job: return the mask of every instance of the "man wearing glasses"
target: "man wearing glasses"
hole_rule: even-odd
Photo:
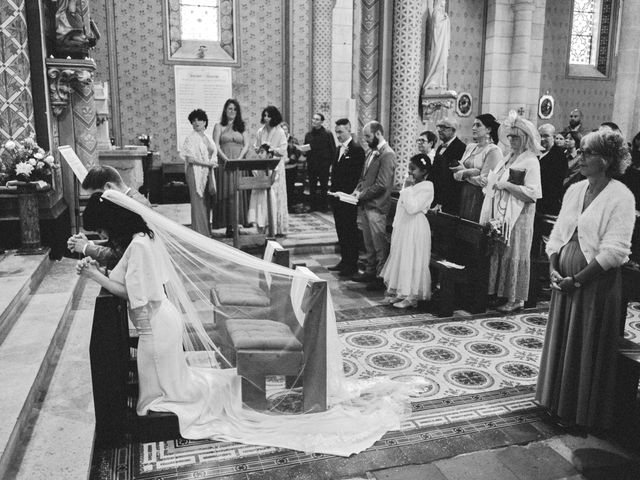
[[[442,142],[436,151],[433,163],[432,175],[432,179],[434,186],[434,208],[450,214],[457,215],[459,211],[461,183],[454,180],[453,173],[449,168],[457,166],[459,161],[464,153],[466,144],[456,137],[457,119],[453,118],[444,118],[438,122],[436,127],[438,136]]]

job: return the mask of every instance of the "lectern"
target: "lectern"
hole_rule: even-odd
[[[275,227],[272,220],[272,211],[273,207],[270,194],[271,187],[275,179],[275,169],[280,161],[279,157],[270,159],[231,159],[223,162],[224,171],[232,176],[231,187],[233,190],[233,203],[232,208],[234,224],[233,235],[233,243],[234,247],[239,248],[240,243],[238,227],[239,219],[240,192],[243,190],[259,190],[263,189],[267,191],[267,213],[269,221],[269,236],[274,238],[275,232]],[[254,170],[252,171],[265,171],[266,176],[246,176],[241,173]]]

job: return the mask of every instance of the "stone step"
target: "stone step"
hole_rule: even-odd
[[[11,478],[10,473],[20,462],[24,446],[28,444],[32,429],[39,412],[37,406],[46,393],[68,334],[70,322],[70,312],[74,297],[82,283],[75,272],[75,260],[65,259],[58,262],[53,262],[47,274],[35,291],[29,296],[25,307],[14,323],[0,347],[0,440],[0,478]]]
[[[36,289],[51,266],[52,262],[49,258],[48,252],[38,255],[17,255],[11,252],[0,256],[0,345],[6,337],[28,302],[29,296]]]

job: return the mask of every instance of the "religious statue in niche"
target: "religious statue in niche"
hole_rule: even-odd
[[[50,5],[50,10],[53,20],[50,35],[53,39],[51,53],[58,58],[69,58],[81,59],[86,58],[91,47],[95,46],[100,35],[94,22],[89,19],[89,9],[88,0],[51,0]]]
[[[421,92],[421,102],[423,120],[435,122],[441,118],[446,117],[456,104],[457,96],[455,91],[448,90],[447,79],[448,59],[450,44],[450,20],[447,10],[447,0],[428,0],[428,55],[426,65],[426,73]]]

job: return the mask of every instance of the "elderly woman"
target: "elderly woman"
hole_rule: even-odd
[[[488,293],[507,300],[498,310],[511,312],[522,308],[528,295],[530,266],[530,253],[533,236],[536,199],[542,197],[539,162],[536,156],[540,149],[540,137],[536,128],[531,122],[518,116],[512,111],[500,129],[500,134],[509,144],[511,150],[504,163],[494,174],[489,176],[489,183],[486,188],[487,192],[482,208],[481,223],[491,222],[492,226],[500,232],[503,242],[498,242],[491,256],[490,264]]]
[[[598,131],[587,134],[581,141],[580,171],[587,179],[571,186],[565,194],[559,215],[550,236],[546,251],[549,256],[552,293],[548,322],[535,399],[568,426],[578,426],[602,430],[611,426],[615,403],[614,388],[619,330],[621,283],[620,266],[627,261],[635,217],[633,195],[622,183],[612,178],[621,174],[629,163],[628,147],[622,136],[614,131]]]
[[[208,125],[208,116],[202,109],[196,109],[189,114],[188,119],[192,126],[193,130],[186,138],[181,151],[181,155],[185,162],[185,174],[190,196],[191,210],[191,228],[204,235],[211,237],[211,207],[215,200],[216,186],[213,169],[217,164],[217,148],[212,139],[206,135],[205,131]]]
[[[218,157],[223,163],[218,172],[218,197],[214,217],[214,224],[218,227],[227,227],[233,224],[233,213],[234,192],[231,175],[224,171],[224,162],[230,160],[241,159],[245,157],[250,146],[249,135],[245,128],[245,122],[243,121],[239,102],[235,99],[230,98],[225,102],[219,123],[214,126],[213,135],[214,142],[219,146]],[[239,223],[244,224],[246,205],[246,195],[240,195],[240,205],[238,205]]]
[[[267,198],[265,190],[252,190],[247,221],[260,227],[265,226],[274,221],[274,231],[277,236],[284,236],[288,229],[288,220],[287,197],[284,161],[286,157],[288,144],[286,134],[280,126],[283,117],[276,107],[269,105],[263,110],[261,119],[262,127],[258,130],[254,147],[256,152],[262,145],[266,144],[270,146],[274,156],[281,159],[276,169],[275,180],[271,188],[272,202],[272,219],[267,219]],[[253,172],[259,174],[264,174],[264,172]]]
[[[461,190],[459,216],[478,223],[484,198],[483,188],[486,184],[486,179],[489,171],[496,169],[503,161],[501,149],[497,146],[498,140],[498,129],[500,125],[492,114],[483,114],[476,117],[472,127],[472,136],[474,143],[468,144],[458,166],[449,168],[454,172],[454,179],[464,183]]]

